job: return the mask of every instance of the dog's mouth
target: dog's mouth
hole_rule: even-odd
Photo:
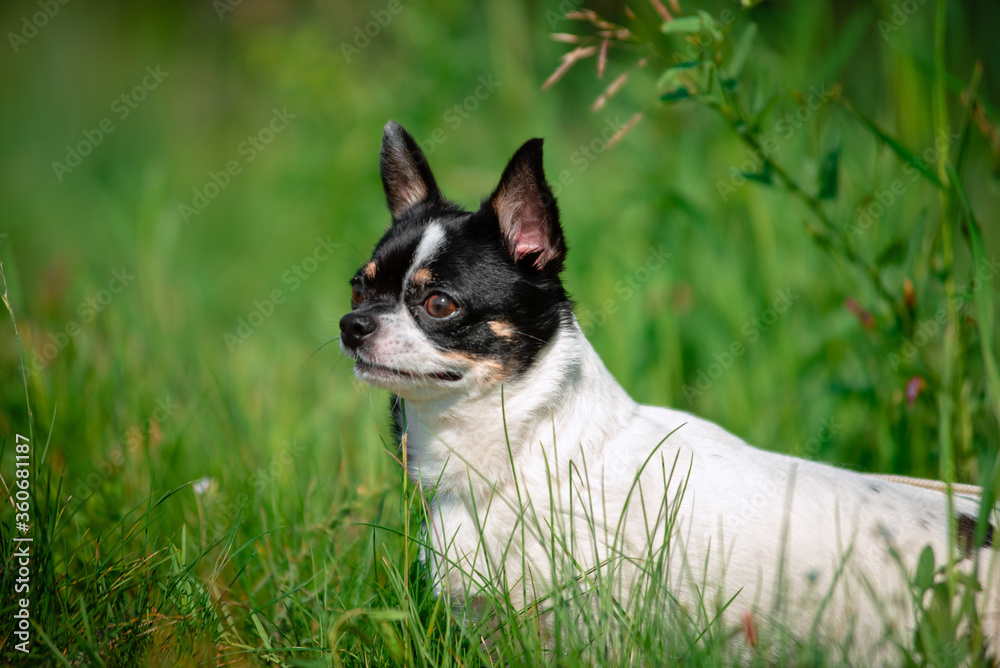
[[[454,371],[444,371],[428,373],[414,373],[377,364],[361,359],[357,359],[355,369],[358,374],[369,378],[385,380],[418,380],[431,379],[446,382],[455,382],[462,379],[462,374]]]

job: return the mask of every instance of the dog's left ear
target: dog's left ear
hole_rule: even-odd
[[[554,198],[544,176],[542,153],[543,140],[536,138],[526,142],[512,157],[504,171],[498,186],[489,199],[489,203],[499,220],[500,227],[507,249],[515,263],[539,270],[560,271],[566,252],[566,246],[558,218],[558,210]]]

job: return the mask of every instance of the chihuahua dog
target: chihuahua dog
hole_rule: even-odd
[[[654,577],[665,579],[675,605],[725,609],[723,619],[780,624],[800,638],[819,633],[830,643],[851,639],[854,656],[871,658],[912,637],[916,611],[909,580],[925,547],[930,546],[939,565],[949,557],[984,576],[984,624],[989,637],[996,637],[998,602],[994,552],[974,542],[979,507],[976,501],[885,480],[754,448],[713,423],[677,410],[639,405],[618,385],[581,331],[560,277],[567,249],[557,207],[543,172],[542,139],[528,140],[510,159],[493,193],[472,213],[444,199],[419,145],[400,125],[390,121],[381,140],[380,171],[392,223],[368,260],[351,279],[353,310],[340,320],[342,350],[354,360],[358,379],[394,394],[409,472],[429,492],[430,518],[424,555],[436,590],[466,609],[499,588],[524,609],[567,582],[603,583],[624,605]],[[992,543],[992,526],[978,540]]]

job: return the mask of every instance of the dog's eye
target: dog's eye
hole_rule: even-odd
[[[435,318],[444,318],[454,313],[458,307],[454,300],[447,296],[442,294],[433,294],[425,301],[424,306],[429,315]]]
[[[351,298],[352,306],[356,307],[360,305],[364,301],[366,297],[363,290],[362,290],[357,286],[352,286],[352,293]]]

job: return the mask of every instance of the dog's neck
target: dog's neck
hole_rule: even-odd
[[[613,378],[574,320],[561,326],[551,342],[542,349],[530,369],[514,381],[471,395],[454,396],[423,402],[406,402],[408,466],[412,474],[427,488],[437,488],[438,494],[478,495],[512,481],[512,468],[520,470],[518,462],[546,457],[553,472],[565,470],[565,461],[594,454],[628,423],[638,406]]]

